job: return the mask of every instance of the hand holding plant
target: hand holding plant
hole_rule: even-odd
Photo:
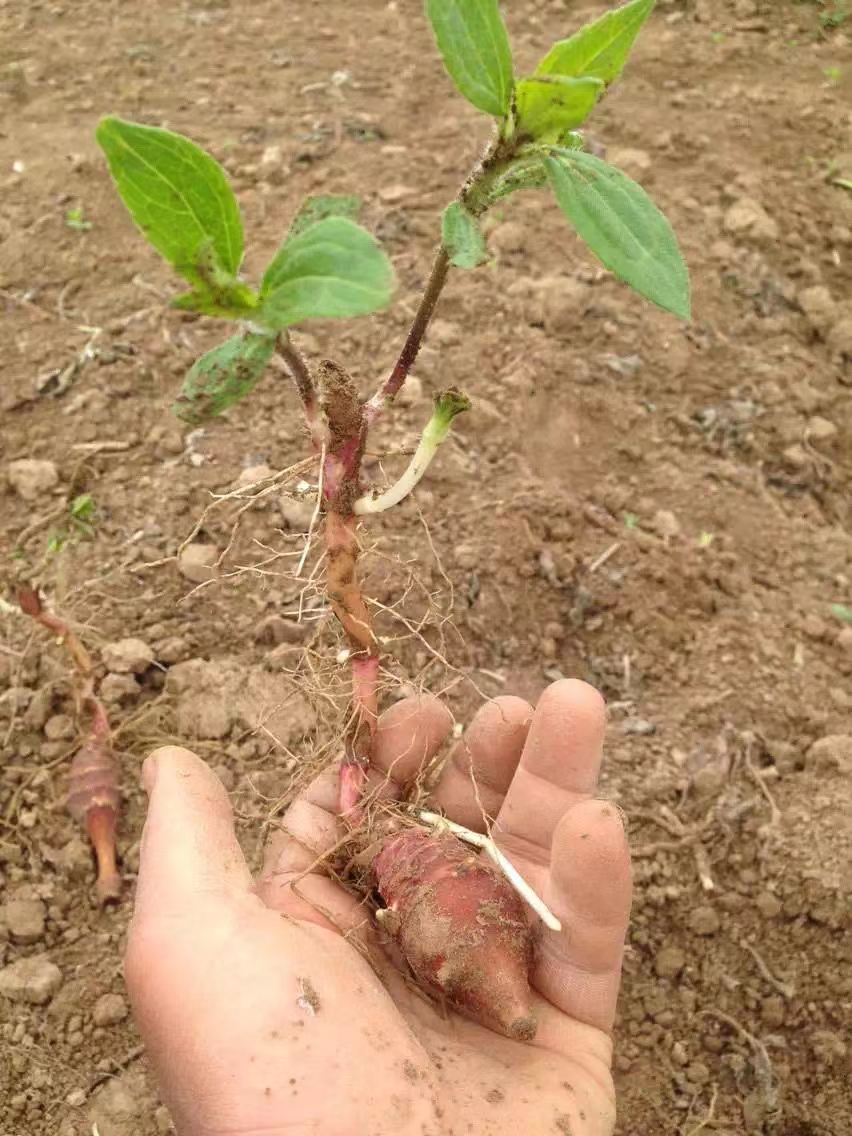
[[[412,464],[395,485],[380,491],[366,483],[361,463],[371,428],[389,409],[412,367],[451,268],[473,269],[489,257],[480,221],[491,206],[516,192],[549,187],[570,224],[609,270],[655,303],[682,318],[689,318],[688,274],[669,224],[640,187],[604,161],[584,151],[580,128],[620,71],[655,0],[632,0],[552,46],[531,75],[515,78],[508,36],[496,0],[427,0],[426,9],[448,72],[464,97],[495,122],[485,153],[442,215],[441,239],[424,293],[394,369],[365,400],[344,368],[329,360],[309,367],[290,340],[289,329],[309,318],[354,317],[386,307],[394,292],[391,265],[372,237],[354,221],[352,198],[310,198],[298,213],[256,290],[240,279],[244,234],[237,204],[221,167],[189,140],[161,129],[106,118],[97,132],[119,191],[141,230],[191,287],[175,306],[239,322],[239,333],[198,361],[188,375],[175,410],[190,423],[222,412],[249,393],[278,351],[295,380],[318,465],[317,483],[324,520],[327,598],[345,634],[352,675],[352,703],[344,731],[340,768],[334,775],[336,802],[327,803],[346,837],[336,841],[334,871],[367,897],[381,896],[378,915],[421,990],[514,1039],[533,1040],[537,1012],[541,1031],[553,1021],[527,982],[573,949],[537,884],[559,896],[564,865],[553,839],[559,817],[536,834],[537,855],[520,839],[515,863],[501,848],[511,834],[506,813],[495,808],[451,829],[466,841],[460,844],[438,817],[405,803],[389,811],[380,786],[370,779],[377,766],[379,643],[358,578],[358,517],[392,507],[415,487],[467,399],[457,390],[440,391]],[[509,792],[504,809],[524,800],[525,764],[521,759],[519,793]],[[539,942],[537,920],[521,906],[514,888],[548,924]],[[482,846],[493,862],[465,845]]]

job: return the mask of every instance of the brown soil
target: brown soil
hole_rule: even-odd
[[[483,696],[512,691],[532,697],[558,674],[588,677],[611,701],[606,791],[627,812],[636,853],[637,892],[616,1042],[622,1134],[766,1132],[839,1136],[851,1130],[849,893],[852,822],[848,741],[814,742],[850,732],[852,635],[831,605],[852,603],[852,330],[852,193],[829,182],[832,169],[852,178],[850,22],[820,36],[818,18],[842,6],[777,0],[661,0],[624,85],[596,116],[595,140],[652,192],[676,225],[693,272],[695,322],[685,330],[600,273],[541,194],[512,199],[491,223],[496,267],[453,276],[415,373],[420,381],[374,440],[377,451],[412,444],[428,413],[428,392],[457,384],[474,402],[414,500],[376,524],[370,588],[386,612],[389,696],[419,684],[442,692],[462,722]],[[225,554],[218,579],[195,590],[172,559],[212,499],[252,467],[288,468],[307,452],[294,395],[276,373],[217,425],[187,433],[167,411],[190,362],[222,337],[222,327],[167,310],[176,283],[130,227],[92,140],[104,112],[171,125],[209,146],[230,168],[246,217],[254,273],[308,192],[355,192],[399,270],[400,300],[386,317],[311,328],[299,340],[307,355],[340,359],[366,392],[394,360],[430,261],[438,216],[483,143],[483,124],[449,89],[416,0],[319,6],[303,0],[42,4],[0,3],[0,180],[0,300],[3,306],[2,458],[54,461],[60,480],[28,502],[8,488],[0,517],[9,595],[15,578],[37,579],[77,622],[91,650],[132,635],[150,645],[157,664],[112,682],[125,797],[120,840],[129,901],[103,914],[92,903],[89,855],[61,805],[62,775],[75,744],[66,660],[20,619],[0,612],[0,870],[5,899],[42,899],[47,921],[32,943],[0,942],[5,964],[47,952],[62,976],[49,1005],[0,1004],[0,1131],[7,1136],[148,1135],[168,1130],[120,1003],[121,960],[144,806],[137,773],[145,750],[168,737],[194,742],[233,792],[251,855],[275,802],[285,797],[305,744],[316,759],[330,752],[343,708],[337,630],[292,571],[312,507],[290,496],[304,470],[269,486],[249,508],[231,499],[206,514],[195,541]],[[507,6],[521,64],[532,63],[557,34],[603,5],[519,0]],[[95,505],[91,535],[69,521],[69,500],[88,492]],[[92,228],[77,232],[66,223],[76,207]]]

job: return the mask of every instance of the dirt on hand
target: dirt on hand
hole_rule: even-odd
[[[486,697],[511,691],[533,699],[556,676],[581,676],[601,688],[611,707],[603,792],[626,812],[636,859],[636,895],[614,1051],[623,1136],[760,1133],[835,1136],[850,1132],[852,788],[852,199],[851,20],[830,22],[831,6],[780,0],[661,0],[629,63],[629,78],[594,115],[591,144],[647,187],[675,226],[693,275],[695,321],[686,328],[630,294],[590,259],[546,194],[517,194],[487,218],[494,268],[452,275],[407,390],[371,437],[363,468],[379,481],[405,466],[437,391],[458,386],[474,403],[410,501],[366,526],[365,593],[374,598],[388,658],[386,700],[422,687],[443,693],[460,722]],[[147,750],[167,740],[194,746],[232,793],[250,857],[305,769],[334,755],[347,694],[335,660],[342,641],[315,588],[316,549],[296,579],[306,527],[283,522],[281,496],[305,513],[306,442],[296,395],[273,369],[250,398],[212,425],[190,429],[168,413],[191,362],[228,335],[222,324],[167,309],[177,283],[130,226],[93,139],[102,113],[169,125],[209,148],[229,170],[247,222],[250,276],[257,277],[308,193],[357,193],[400,278],[400,299],[385,316],[310,327],[293,335],[307,359],[338,358],[365,395],[393,365],[430,266],[440,215],[485,142],[485,123],[451,91],[418,2],[337,5],[323,17],[308,1],[241,0],[113,7],[81,0],[72,6],[1,5],[0,285],[5,351],[0,404],[0,527],[7,601],[21,581],[39,583],[115,673],[104,680],[123,773],[119,846],[127,896],[132,894],[144,808],[138,769]],[[28,1136],[153,1136],[170,1131],[124,1003],[120,967],[131,902],[99,910],[89,850],[61,802],[75,741],[73,683],[63,652],[0,608],[0,1133]],[[520,0],[506,7],[521,69],[604,4]],[[242,478],[260,466],[281,476]]]

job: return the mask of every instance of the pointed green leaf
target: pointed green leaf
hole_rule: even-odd
[[[257,317],[262,324],[277,330],[309,318],[343,318],[371,313],[386,307],[390,300],[394,285],[394,274],[389,260],[368,232],[347,218],[331,216],[287,239],[265,273],[261,288],[261,308]]]
[[[513,69],[510,45],[497,0],[426,0],[426,11],[447,70],[460,93],[480,110],[495,117],[503,117],[509,112],[513,87]]]
[[[197,360],[186,376],[179,396],[172,408],[174,413],[184,421],[194,425],[221,414],[247,395],[263,375],[274,351],[276,335],[246,331],[227,340]]]
[[[535,70],[538,75],[554,74],[578,77],[595,77],[608,84],[620,74],[639,31],[654,7],[655,0],[634,0],[605,14],[597,20],[580,29],[575,35],[554,45]]]
[[[218,272],[233,278],[239,270],[243,253],[243,230],[238,205],[223,170],[214,159],[186,138],[163,129],[135,124],[111,117],[102,120],[97,129],[97,139],[106,156],[116,186],[133,219],[154,247],[192,284],[203,282],[212,262]]]
[[[527,78],[519,81],[516,88],[517,128],[520,135],[547,142],[558,142],[568,133],[583,123],[592,111],[604,89],[603,81],[595,77],[576,78],[554,75]]]
[[[297,212],[290,227],[288,236],[295,236],[319,221],[330,216],[340,216],[354,220],[360,211],[362,200],[358,195],[317,195],[306,198]]]
[[[587,153],[553,149],[554,156],[544,159],[548,175],[559,205],[582,239],[611,272],[648,299],[683,319],[690,319],[690,289],[688,272],[675,236],[668,221],[639,185],[615,168]]]
[[[472,269],[486,261],[489,255],[486,243],[476,218],[458,201],[454,201],[444,211],[442,217],[442,241],[453,265],[465,269]]]

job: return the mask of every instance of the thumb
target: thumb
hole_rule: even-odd
[[[149,918],[188,915],[199,900],[229,898],[248,892],[252,883],[251,875],[235,835],[232,809],[223,786],[211,769],[199,758],[188,750],[171,746],[158,749],[148,757],[143,766],[143,782],[149,795],[149,807],[142,838],[134,921],[144,922]]]

